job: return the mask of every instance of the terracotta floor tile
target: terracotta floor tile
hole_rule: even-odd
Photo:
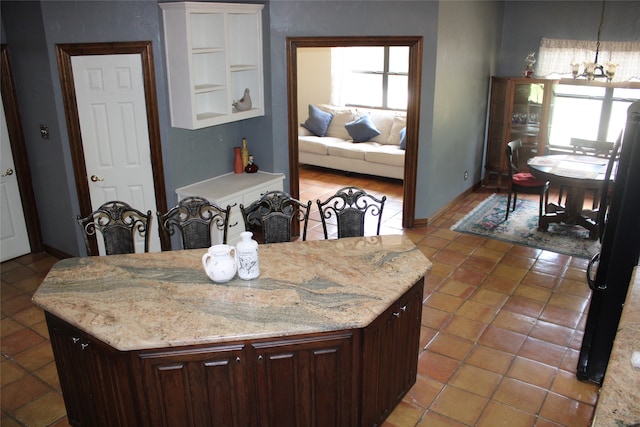
[[[527,383],[548,389],[551,385],[557,373],[557,369],[536,361],[517,356],[513,362],[507,374],[508,377],[520,380]]]
[[[491,274],[485,278],[482,284],[482,288],[489,291],[494,291],[500,293],[510,295],[518,288],[520,281],[512,278],[507,278],[501,277]]]
[[[518,313],[502,310],[491,323],[492,326],[526,335],[530,332],[536,323],[536,319]]]
[[[517,267],[505,264],[501,262],[492,272],[492,275],[499,277],[510,279],[519,282],[528,273],[526,268]]]
[[[3,338],[1,344],[2,353],[11,356],[13,356],[25,350],[41,343],[45,340],[43,337],[28,329],[24,329],[9,335]]]
[[[428,407],[442,390],[444,388],[445,384],[428,377],[419,374],[416,379],[416,383],[414,385],[409,391],[404,399],[408,401],[424,408]]]
[[[22,378],[28,374],[25,369],[13,361],[9,359],[2,358],[2,361],[0,365],[0,385],[4,386],[8,384],[18,380]]]
[[[459,239],[457,239],[451,242],[446,246],[446,250],[454,252],[459,254],[463,256],[462,262],[469,255],[473,253],[477,246],[478,245],[471,245],[462,243]],[[458,265],[460,264],[455,264]]]
[[[497,262],[491,259],[479,256],[475,254],[466,259],[460,266],[460,268],[473,271],[477,271],[482,272],[488,274],[497,266]]]
[[[19,364],[29,371],[33,371],[42,367],[47,364],[51,363],[54,359],[52,348],[49,341],[43,340],[41,343],[15,355],[13,359]]]
[[[465,299],[469,297],[477,287],[454,279],[451,279],[444,282],[440,288],[438,288],[438,292],[440,292],[460,298]]]
[[[444,249],[439,252],[434,258],[434,260],[451,266],[459,266],[466,258],[466,256],[457,252],[448,249]]]
[[[538,320],[529,334],[530,336],[550,343],[559,345],[563,347],[567,347],[573,335],[574,329],[552,323],[541,320]]]
[[[565,279],[561,279],[557,287],[557,292],[561,293],[565,293],[579,297],[583,298],[586,300],[590,299],[591,291],[586,282],[584,278],[581,280],[572,280],[564,278]]]
[[[565,265],[559,264],[552,261],[547,260],[543,259],[541,255],[537,260],[532,267],[532,270],[537,272],[544,273],[554,276],[554,281],[557,281],[557,277],[559,277],[563,274],[565,269]]]
[[[460,367],[449,381],[448,384],[456,387],[487,398],[491,396],[496,389],[502,378],[500,374],[471,365],[463,364]]]
[[[61,391],[57,369],[54,360],[48,364],[43,366],[37,370],[33,371],[33,374],[58,391]]]
[[[475,342],[481,335],[488,325],[484,323],[480,322],[457,315],[454,315],[450,321],[443,329],[443,331],[449,334]]]
[[[14,411],[22,407],[32,401],[36,398],[43,395],[51,390],[51,388],[43,382],[32,375],[26,375],[21,378],[7,385],[2,387],[1,399],[2,409],[8,411]]]
[[[506,302],[503,309],[506,310],[525,315],[526,316],[537,318],[540,314],[544,308],[544,304],[534,300],[514,295]]]
[[[540,316],[540,319],[543,320],[560,325],[573,329],[577,328],[583,313],[576,312],[559,307],[550,306],[546,306]]]
[[[425,409],[417,405],[413,405],[403,400],[396,407],[382,424],[382,427],[402,427],[415,425],[420,419]]]
[[[28,426],[47,426],[54,422],[66,416],[66,412],[62,395],[60,393],[52,391],[17,410],[15,413],[16,418]]]
[[[458,361],[429,351],[423,351],[418,358],[418,373],[425,376],[442,383],[446,383],[453,374],[460,364]]]
[[[543,305],[547,303],[553,293],[552,289],[543,288],[538,286],[533,286],[524,284],[520,284],[516,290],[514,291],[513,296],[522,297],[531,300],[535,301]]]
[[[535,421],[535,416],[518,410],[512,407],[495,402],[490,402],[476,425],[478,427],[492,427],[502,425],[512,427],[529,427],[534,425]]]
[[[569,398],[594,406],[597,402],[599,386],[588,382],[578,381],[574,373],[560,370],[553,383],[551,390],[556,393]]]
[[[439,395],[431,406],[431,410],[468,425],[473,425],[478,419],[488,401],[488,399],[458,388],[447,385],[440,395]]]
[[[544,288],[548,289],[552,289],[556,287],[558,281],[557,277],[551,274],[544,273],[537,271],[529,271],[522,280],[522,284],[525,284],[531,286],[535,286]]]
[[[26,326],[31,326],[37,323],[45,321],[44,312],[42,309],[32,304],[31,306],[13,315],[13,318],[17,321]]]
[[[474,342],[445,333],[439,333],[427,348],[428,350],[459,361],[463,360],[469,352]]]
[[[512,378],[504,378],[497,390],[492,399],[504,404],[520,410],[529,414],[537,414],[542,405],[547,394],[547,390]]]
[[[451,313],[433,308],[423,305],[422,319],[421,321],[422,325],[438,330],[439,330],[445,325],[449,322],[453,315]]]
[[[462,305],[457,311],[456,314],[460,316],[475,320],[479,322],[488,324],[495,316],[499,308],[490,306],[473,301],[467,300]]]
[[[503,306],[509,297],[502,293],[488,290],[484,289],[479,289],[471,296],[470,300],[489,306],[499,308]]]
[[[437,329],[430,328],[425,326],[421,326],[420,335],[420,341],[419,341],[421,349],[426,347],[431,341],[439,332]]]
[[[437,309],[445,312],[454,313],[463,303],[465,299],[458,297],[446,294],[439,291],[436,291],[425,300],[424,304],[425,306]]]
[[[485,278],[487,274],[484,271],[472,270],[460,267],[452,272],[451,278],[460,282],[466,283],[473,286],[478,286]]]
[[[416,427],[466,427],[467,425],[459,422],[448,417],[444,416],[432,411],[427,411],[427,413],[423,416],[422,420],[418,423]]]
[[[480,345],[476,345],[471,351],[465,362],[471,365],[483,368],[490,371],[503,375],[507,372],[514,358],[512,354],[484,346]]]
[[[562,277],[561,281],[573,281],[577,283],[584,283],[586,275],[586,269],[582,268],[574,267],[576,266],[570,265],[565,271]]]
[[[482,335],[478,341],[482,345],[514,354],[519,350],[527,336],[493,326],[489,326]]]
[[[492,261],[496,262],[502,259],[505,252],[492,249],[485,247],[479,247],[474,253],[475,257],[485,258]]]
[[[0,338],[4,338],[4,337],[12,334],[24,329],[24,326],[10,317],[2,319],[0,331]]]
[[[2,307],[2,312],[7,315],[11,316],[25,309],[32,307],[31,296],[26,294],[22,293],[8,300],[3,299],[0,303]]]
[[[517,268],[525,270],[525,273],[534,263],[536,258],[534,257],[524,256],[520,254],[517,254],[512,251],[508,252],[499,264]]]
[[[563,308],[573,311],[580,312],[584,311],[588,303],[588,299],[581,297],[568,294],[564,293],[555,293],[549,300],[548,304],[552,306]]]
[[[524,343],[517,354],[522,357],[540,362],[553,367],[559,366],[563,358],[567,348],[565,347],[528,336]]]
[[[540,416],[544,418],[563,425],[572,426],[587,426],[590,424],[594,410],[593,406],[582,403],[554,393],[549,393],[540,411]]]

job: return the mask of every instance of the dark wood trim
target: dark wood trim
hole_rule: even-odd
[[[28,236],[32,253],[38,253],[43,251],[43,239],[38,214],[28,156],[21,118],[10,61],[7,45],[2,44],[0,50],[0,74],[2,98],[7,124],[7,129],[9,136],[16,176],[21,198]]]
[[[88,215],[92,210],[88,184],[86,178],[87,174],[86,169],[75,92],[71,60],[71,56],[130,54],[141,54],[144,86],[151,160],[157,211],[162,212],[167,212],[166,189],[165,185],[156,91],[152,45],[150,41],[133,42],[70,44],[62,44],[56,45],[56,51],[59,70],[68,131],[78,200],[82,217]],[[169,242],[161,238],[161,245],[163,250],[169,249]],[[92,245],[96,245],[95,249],[97,252],[97,244],[93,235]]]
[[[405,161],[403,188],[403,217],[402,222],[404,228],[412,228],[415,224],[415,207],[420,106],[423,42],[423,36],[397,36],[367,37],[357,36],[355,37],[290,37],[286,39],[288,108],[289,114],[288,128],[290,193],[294,198],[299,198],[298,147],[297,134],[298,130],[297,75],[297,49],[308,47],[382,46],[409,46],[409,70],[408,87],[409,93],[407,109],[407,143]]]

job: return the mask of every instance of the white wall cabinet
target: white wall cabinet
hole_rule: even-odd
[[[276,190],[283,191],[284,174],[258,171],[257,173],[234,174],[233,172],[176,189],[178,200],[191,196],[200,196],[224,208],[228,205],[232,206],[230,215],[227,244],[236,245],[240,240],[240,233],[245,231],[244,223],[240,209],[240,204],[247,206],[254,201],[259,199],[261,195],[267,192]],[[212,244],[222,244],[222,232],[214,228],[212,232]]]
[[[172,127],[197,129],[250,118],[264,115],[264,87],[262,47],[262,4],[190,2],[174,3],[159,3],[163,13],[165,53],[168,77],[171,118]],[[248,111],[238,111],[232,107],[233,102],[242,98],[247,87],[249,91],[253,106]]]

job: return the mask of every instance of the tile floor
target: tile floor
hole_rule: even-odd
[[[574,374],[588,303],[589,292],[585,282],[586,260],[454,232],[448,229],[489,194],[482,190],[466,197],[427,227],[404,231],[433,262],[433,269],[427,274],[417,383],[385,422],[385,427],[430,426],[588,426],[597,400],[598,386],[577,381]],[[31,254],[1,264],[1,426],[67,426],[65,410],[42,311],[31,304],[30,297],[56,259],[46,254]],[[402,184],[393,180],[381,180],[369,185],[362,177],[320,172],[314,168],[301,171],[301,200],[321,198],[331,195],[339,185],[360,185],[375,193],[389,196],[382,233],[401,233]],[[319,217],[311,215],[308,239],[323,238]]]

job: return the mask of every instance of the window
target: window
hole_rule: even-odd
[[[571,137],[595,140],[615,141],[623,128],[626,121],[627,109],[631,103],[640,99],[640,89],[590,85],[573,85],[569,83],[562,83],[555,86],[551,118],[551,129],[549,139],[550,146],[568,146]]]
[[[405,111],[407,106],[409,50],[409,46],[363,46],[357,47],[332,48],[332,55],[332,102],[336,105],[348,105],[361,107],[400,110]]]

